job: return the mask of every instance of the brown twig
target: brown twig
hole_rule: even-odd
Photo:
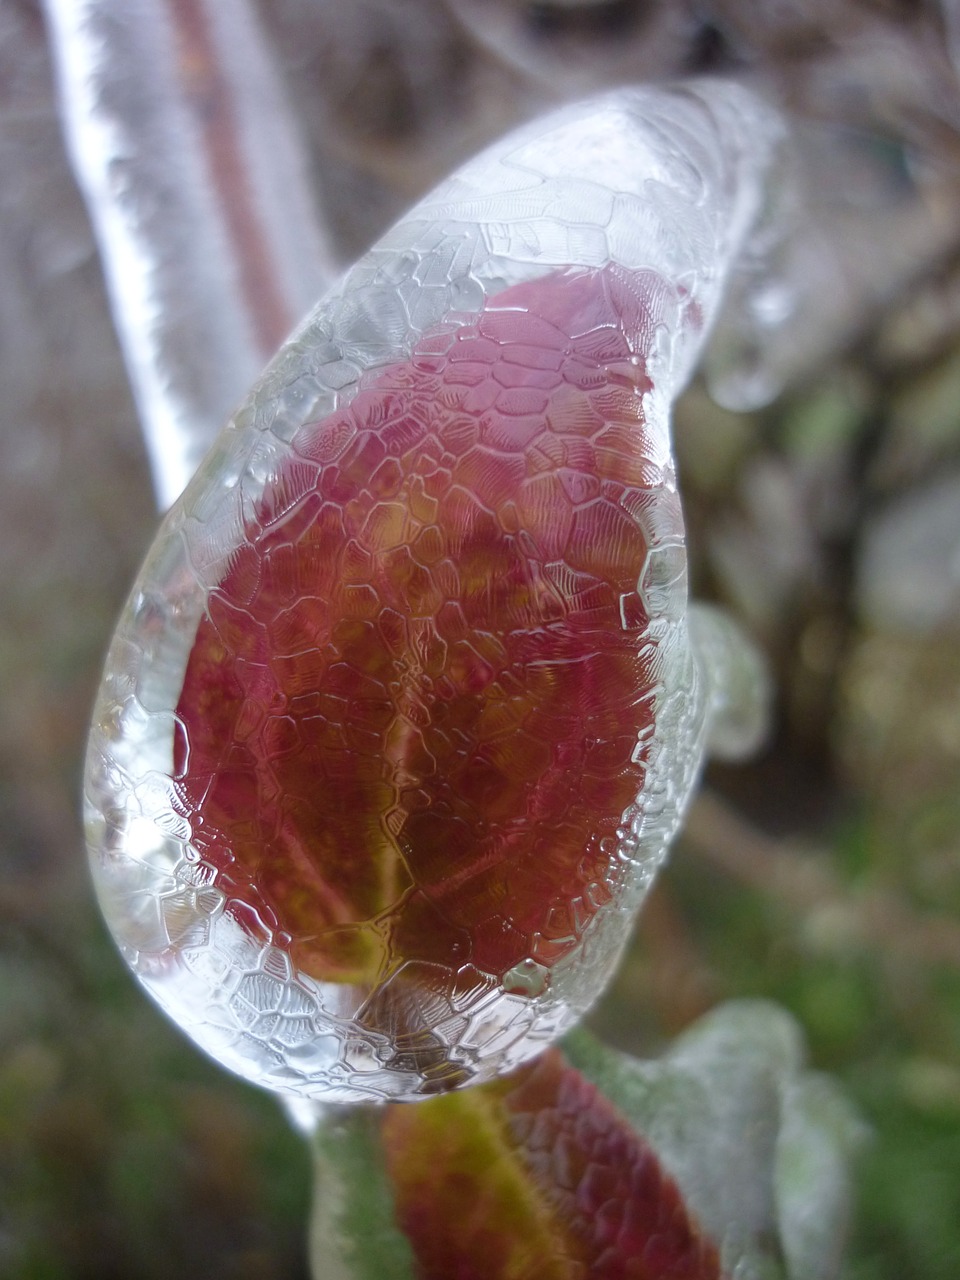
[[[888,951],[916,964],[960,966],[960,923],[945,915],[913,909],[892,892],[876,888],[853,889],[844,885],[834,871],[827,850],[766,836],[733,810],[716,793],[703,790],[692,809],[684,831],[686,847],[738,881],[753,888],[808,920],[812,915],[829,912],[844,922],[847,940],[866,949]]]

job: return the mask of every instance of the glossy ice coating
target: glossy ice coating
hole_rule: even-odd
[[[743,146],[719,136],[753,104],[716,85],[695,93],[623,93],[538,124],[465,167],[362,259],[286,346],[162,529],[118,629],[95,716],[87,781],[93,865],[107,919],[140,979],[201,1045],[242,1074],[275,1088],[319,1098],[410,1097],[489,1077],[530,1057],[577,1018],[602,989],[687,800],[715,702],[708,682],[723,665],[714,652],[702,670],[686,630],[683,530],[670,457],[667,411],[716,302],[724,263],[746,227],[758,193],[745,187]]]

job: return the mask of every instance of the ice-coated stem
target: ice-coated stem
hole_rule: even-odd
[[[332,261],[315,207],[302,146],[252,5],[243,0],[221,5],[212,0],[44,0],[56,60],[65,128],[74,166],[97,236],[117,327],[146,438],[159,503],[164,509],[176,499],[225,421],[273,351],[329,282]]]

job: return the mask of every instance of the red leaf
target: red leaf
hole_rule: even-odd
[[[407,363],[378,372],[343,412],[299,430],[291,459],[265,491],[247,544],[238,547],[197,631],[177,708],[185,733],[174,762],[194,842],[224,876],[232,894],[251,905],[289,944],[296,966],[319,979],[373,984],[405,960],[472,966],[499,977],[530,955],[548,967],[574,947],[618,874],[617,827],[645,777],[637,737],[651,725],[655,659],[637,586],[647,548],[635,511],[639,493],[664,485],[662,449],[645,428],[643,357],[653,339],[657,290],[644,275],[610,268],[561,272],[505,291],[453,334],[427,335]]]
[[[605,1098],[554,1049],[510,1078],[415,1105],[394,1104],[386,1111],[383,1134],[388,1170],[394,1185],[397,1218],[413,1247],[421,1280],[665,1280],[720,1280],[717,1249],[699,1233],[676,1185],[660,1165],[654,1152]]]

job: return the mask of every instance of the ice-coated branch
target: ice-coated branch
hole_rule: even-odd
[[[331,258],[315,208],[301,143],[252,5],[243,0],[220,6],[212,0],[45,0],[69,147],[99,243],[115,319],[148,446],[159,503],[164,509],[176,499],[225,421],[269,357],[331,279]]]

